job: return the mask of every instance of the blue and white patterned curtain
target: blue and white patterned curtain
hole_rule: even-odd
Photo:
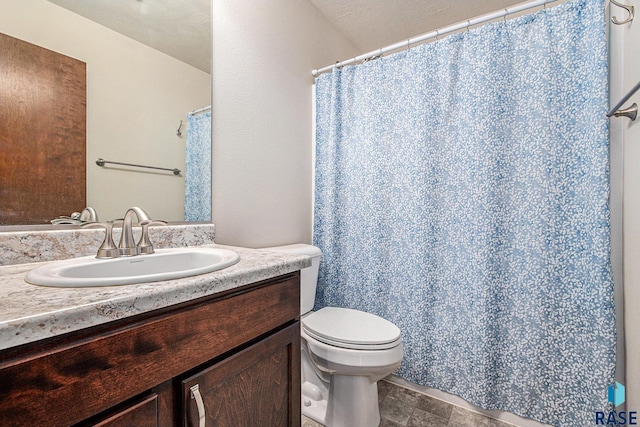
[[[191,114],[187,116],[188,121],[186,147],[185,188],[185,221],[211,221],[211,215],[211,110],[203,113]]]
[[[391,320],[402,329],[406,353],[398,374],[410,381],[456,394],[483,408],[505,410],[557,426],[593,426],[595,411],[608,410],[607,387],[613,381],[615,365],[615,328],[609,235],[608,175],[607,62],[604,0],[576,0],[510,20],[489,24],[399,53],[321,76],[317,81],[317,147],[314,242],[323,252],[316,307],[337,306],[366,310]]]

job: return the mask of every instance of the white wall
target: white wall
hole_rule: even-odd
[[[311,242],[312,194],[312,77],[311,70],[360,53],[357,49],[340,36],[310,2],[297,0],[213,0],[213,96],[212,107],[213,159],[213,220],[216,225],[216,242],[251,247],[259,247],[298,242]]]
[[[618,127],[623,134],[624,170],[623,213],[624,256],[624,314],[626,346],[626,384],[628,410],[640,411],[640,310],[638,304],[640,300],[640,194],[638,190],[640,186],[640,116],[634,123],[625,118],[613,118],[611,122],[612,132]],[[634,86],[640,79],[640,19],[637,15],[632,24],[621,27],[612,26],[613,30],[622,34],[616,39],[611,39],[618,43],[622,43],[623,51],[622,89],[624,94]],[[640,105],[640,90],[622,107],[628,107],[634,102]],[[627,13],[613,6],[614,15],[621,19],[625,18]]]
[[[141,44],[45,0],[2,0],[0,7],[0,32],[80,60],[87,64],[87,203],[96,209],[101,220],[123,217],[126,207],[141,206],[155,219],[182,220],[184,209],[184,179],[165,172],[155,173],[134,172],[99,168],[94,161],[100,157],[108,160],[184,169],[185,140],[174,135],[181,119],[186,121],[186,113],[210,104],[211,79],[209,74]],[[61,216],[72,212],[60,212]]]
[[[295,0],[257,0],[250,2],[227,0],[213,0],[214,31],[213,78],[213,215],[219,243],[256,247],[301,241],[309,242],[311,238],[311,105],[311,70],[361,53],[338,35],[309,3]],[[640,410],[640,311],[636,305],[640,299],[640,191],[640,118],[632,124],[626,119],[612,119],[612,133],[618,125],[625,138],[624,153],[618,153],[612,146],[612,155],[624,158],[624,274],[626,348],[626,378],[627,398],[629,410]],[[622,94],[640,79],[640,17],[636,22],[623,28],[613,26],[614,31],[621,31],[620,40],[614,37],[613,43],[621,43],[624,56]],[[612,184],[612,191],[623,191],[621,184]],[[622,17],[625,13],[615,8],[614,15]],[[634,101],[640,104],[640,92],[628,104]],[[612,208],[612,214],[617,215],[616,208]]]

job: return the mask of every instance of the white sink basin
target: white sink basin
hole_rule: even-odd
[[[97,259],[91,256],[53,262],[43,265],[28,272],[25,279],[29,283],[37,285],[57,287],[86,287],[134,284],[183,278],[211,272],[225,268],[238,262],[240,258],[238,254],[230,250],[218,248],[198,247],[191,248],[159,249],[153,254],[128,257],[120,257],[112,259]]]

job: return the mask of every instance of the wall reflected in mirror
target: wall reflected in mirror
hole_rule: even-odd
[[[93,207],[102,221],[120,218],[129,206],[142,206],[154,218],[175,221],[185,220],[185,183],[201,180],[194,184],[210,198],[210,146],[198,147],[190,162],[204,161],[204,170],[201,164],[192,164],[191,170],[198,166],[198,175],[189,181],[186,162],[189,136],[189,113],[198,110],[197,116],[208,114],[208,130],[198,132],[199,139],[210,145],[210,111],[202,110],[211,105],[211,47],[210,0],[171,1],[163,5],[149,0],[127,2],[66,0],[36,0],[9,0],[0,5],[0,32],[10,36],[84,62],[86,71],[86,205]],[[98,158],[120,162],[180,169],[181,173],[111,164],[100,167],[95,163]],[[210,220],[210,202],[202,204],[202,196],[198,196],[201,204],[192,209],[201,210],[208,205],[208,211],[192,213],[187,220]],[[71,214],[54,205],[49,207],[52,219]],[[22,220],[18,219],[12,224],[33,224],[24,212]],[[136,34],[121,34],[128,28],[146,36],[148,40]],[[185,45],[182,36],[186,34],[193,46]],[[82,185],[70,178],[65,185]],[[79,206],[73,210],[80,211],[86,206]],[[177,132],[182,120],[181,132]]]

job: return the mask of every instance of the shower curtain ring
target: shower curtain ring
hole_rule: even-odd
[[[466,32],[470,31],[469,30],[470,25],[470,21],[468,18],[467,21]]]
[[[436,30],[436,42],[438,40],[439,36],[439,30]]]

